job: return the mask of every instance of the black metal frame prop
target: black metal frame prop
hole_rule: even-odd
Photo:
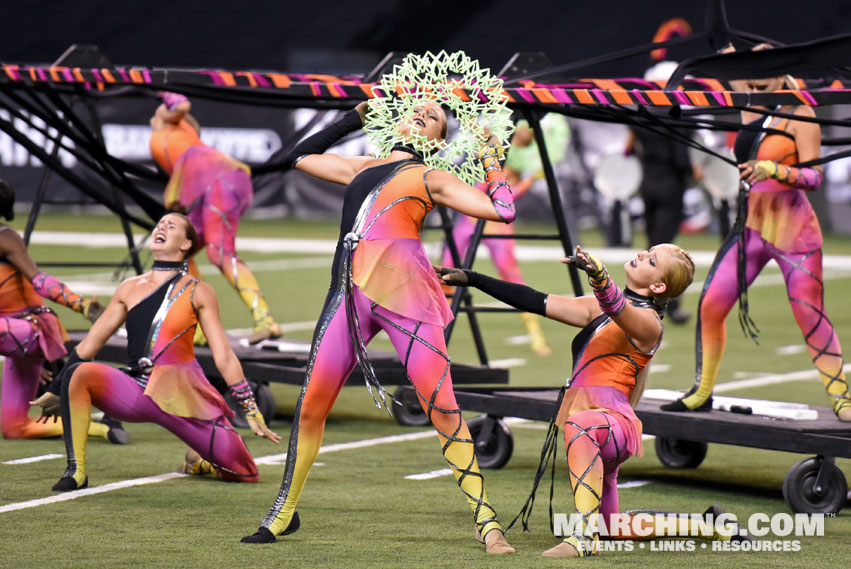
[[[513,239],[559,239],[566,255],[573,251],[573,241],[564,214],[561,195],[538,120],[547,111],[578,118],[619,123],[652,130],[732,163],[683,132],[688,129],[731,130],[746,128],[736,122],[706,117],[733,113],[745,109],[783,117],[781,112],[764,110],[785,104],[825,105],[851,102],[851,91],[840,81],[851,73],[846,66],[851,52],[851,35],[764,51],[712,55],[683,62],[666,85],[637,79],[565,79],[564,73],[689,42],[707,41],[714,50],[733,39],[751,44],[770,40],[728,28],[722,0],[708,0],[706,32],[552,68],[544,57],[514,56],[500,73],[506,80],[502,96],[530,122],[539,149],[557,231],[555,235],[512,235]],[[202,99],[287,108],[345,109],[373,95],[370,82],[401,57],[391,53],[364,79],[249,71],[158,69],[112,66],[102,54],[90,46],[72,46],[54,66],[3,64],[0,68],[0,107],[9,111],[10,120],[0,117],[0,129],[47,166],[27,228],[28,237],[45,197],[50,170],[121,217],[135,270],[141,272],[128,223],[149,229],[165,208],[139,188],[139,180],[166,183],[165,174],[109,156],[102,137],[95,103],[103,98],[152,95],[163,89]],[[767,93],[731,92],[724,80],[776,76],[781,70],[803,73],[815,68],[818,76],[798,80],[802,89]],[[451,234],[452,224],[448,212],[440,210],[441,222],[454,263],[464,267],[472,266],[480,239],[505,237],[483,234],[483,221],[477,226],[466,257],[461,260]],[[467,311],[481,362],[488,362],[475,315],[477,311],[514,310],[474,308],[468,292],[459,288],[452,302],[453,312]],[[73,154],[96,182],[90,182],[62,165],[56,156],[60,150]],[[43,149],[15,128],[14,120],[20,120],[53,142],[52,152]],[[274,158],[265,164],[252,165],[252,176],[283,170]],[[575,295],[583,293],[579,276],[572,266],[568,273]],[[125,197],[140,207],[149,218],[132,215],[124,206]],[[832,120],[810,119],[823,125],[851,126],[851,119]],[[710,70],[715,78],[688,78],[686,72]],[[846,150],[806,164],[813,165],[851,154]],[[88,122],[74,109],[81,101],[91,116]],[[823,144],[849,144],[848,138],[824,139]],[[304,132],[304,128],[282,150],[286,151]]]

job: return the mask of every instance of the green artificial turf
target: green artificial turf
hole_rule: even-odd
[[[404,476],[446,468],[435,437],[321,454],[300,502],[301,531],[270,546],[241,546],[239,538],[254,531],[272,503],[280,485],[283,465],[262,465],[260,484],[228,484],[205,478],[180,478],[0,514],[0,568],[81,567],[91,568],[220,566],[359,567],[561,567],[565,560],[542,559],[540,553],[558,542],[549,532],[547,514],[548,482],[541,484],[529,534],[516,527],[507,534],[518,555],[492,560],[474,540],[471,512],[450,475],[416,482]],[[620,482],[648,480],[649,484],[620,491],[620,507],[700,513],[714,502],[743,518],[752,513],[788,513],[780,491],[786,471],[805,455],[712,444],[703,465],[693,470],[668,470],[656,459],[652,441],[646,441],[644,457],[630,459],[621,467]],[[762,331],[758,346],[741,335],[734,310],[729,319],[729,341],[718,383],[811,369],[808,354],[779,349],[803,344],[776,267],[768,266],[751,292],[752,314]],[[801,553],[721,553],[699,547],[691,553],[650,551],[612,552],[580,563],[589,568],[616,563],[631,566],[678,567],[830,567],[839,564],[851,538],[851,513],[844,511],[826,521],[826,536],[801,539]],[[252,267],[280,323],[305,323],[286,337],[308,341],[327,289],[332,254],[241,254]],[[91,487],[172,472],[181,464],[186,447],[174,436],[156,425],[130,424],[131,445],[122,447],[92,438],[88,448],[88,468]],[[509,339],[526,333],[517,315],[481,314],[480,321],[491,360],[524,359],[526,364],[510,368],[510,386],[559,386],[570,373],[570,346],[575,330],[549,320],[541,323],[554,354],[544,359],[533,355],[526,344],[509,343]],[[529,493],[545,432],[541,423],[513,425],[514,454],[504,469],[485,471],[488,495],[505,522],[514,517]],[[371,439],[423,430],[401,426],[375,407],[364,387],[355,385],[342,390],[325,431],[325,445]],[[664,344],[655,359],[649,387],[688,389],[694,377],[694,318],[687,325],[666,325]],[[0,464],[0,506],[53,496],[50,487],[64,471],[64,458],[18,465]],[[245,220],[239,231],[245,237],[336,239],[334,224],[280,220]],[[851,264],[826,278],[826,306],[841,340],[851,338]],[[811,379],[724,393],[731,395],[828,405],[820,381]],[[277,446],[242,431],[255,458],[283,452],[299,387],[272,384],[279,414],[272,424],[285,440]],[[101,260],[119,262],[127,250],[61,246],[31,245],[36,262]],[[36,227],[42,231],[119,232],[119,224],[111,217],[74,217],[46,213]],[[565,269],[555,260],[520,263],[530,286],[549,292],[570,294]],[[249,314],[224,279],[213,272],[205,275],[218,291],[225,328],[250,328]],[[64,451],[62,440],[0,441],[0,462]],[[460,315],[450,346],[453,361],[478,363],[466,318]],[[562,452],[556,477],[554,510],[569,513],[573,509]],[[74,282],[96,277],[108,283],[110,270],[56,267],[48,270]],[[719,244],[716,235],[686,235],[678,242],[691,251],[710,251]],[[851,255],[851,238],[828,238],[824,251],[829,255]],[[69,330],[86,327],[82,318],[66,309],[56,308]],[[597,231],[585,231],[577,238],[586,248],[599,248],[603,243]],[[695,286],[684,296],[683,309],[695,313],[699,290]],[[285,260],[306,260],[299,268],[276,269]],[[839,459],[836,464],[851,477],[851,461]],[[483,260],[475,268],[494,275],[491,263]],[[378,337],[374,348],[389,351],[389,342]],[[700,267],[695,280],[703,281],[708,268]],[[622,268],[610,267],[617,280],[622,280]],[[476,302],[491,302],[481,293],[475,293]]]

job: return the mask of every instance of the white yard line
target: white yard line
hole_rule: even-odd
[[[815,369],[810,369],[788,373],[764,376],[757,378],[728,382],[716,385],[713,391],[721,393],[741,389],[777,384],[792,381],[810,380],[819,378],[819,372]],[[851,372],[851,364],[844,364],[843,369],[846,373]]]
[[[174,472],[142,478],[133,479],[75,491],[23,502],[11,503],[0,507],[0,513],[14,511],[71,500],[86,496],[117,490],[130,487],[157,483],[176,478],[186,477],[187,475]]]
[[[508,369],[506,368],[525,366],[528,361],[524,358],[508,358],[504,359],[492,360],[489,363],[491,367],[503,369]]]
[[[451,475],[453,472],[450,468],[445,468],[424,473],[408,475],[403,478],[413,480],[427,480],[440,477]]]
[[[236,250],[266,253],[292,253],[333,255],[336,242],[330,239],[317,239],[238,237],[236,241]],[[127,246],[125,235],[118,233],[100,233],[36,231],[31,238],[31,243],[49,245],[81,246],[91,248],[117,247],[122,248]],[[561,246],[549,245],[517,245],[515,249],[518,259],[526,261],[558,261],[564,256]],[[634,257],[635,251],[631,248],[600,248],[593,251],[605,263],[624,263]],[[851,255],[824,255],[823,264],[825,269],[851,270]],[[715,256],[715,251],[692,251],[691,254],[697,266],[710,266]],[[440,243],[430,242],[425,245],[431,253],[439,253]],[[487,257],[487,248],[481,247],[477,257]],[[136,235],[136,242],[142,241],[143,236]]]
[[[153,484],[187,476],[180,473],[167,473],[159,475],[122,481],[34,500],[7,504],[0,507],[0,513],[20,510],[74,499],[82,497],[140,485]],[[336,444],[321,447],[319,453],[321,454],[415,440],[436,437],[435,430],[417,432]],[[286,459],[286,453],[263,456],[255,459],[255,463],[264,465],[279,464]]]
[[[5,461],[0,464],[9,465],[13,465],[26,464],[48,460],[56,459],[60,458],[64,458],[65,454],[57,454],[49,454],[18,459],[13,460]]]
[[[432,437],[436,437],[436,433],[432,430],[418,432],[400,435],[394,435],[378,438],[324,446],[320,448],[319,454],[376,446],[386,444],[416,440]],[[279,453],[281,454],[270,455],[255,459],[255,463],[260,464],[272,464],[286,459],[287,453]]]

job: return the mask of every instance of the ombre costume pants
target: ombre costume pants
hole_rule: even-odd
[[[353,292],[359,328],[364,342],[369,342],[381,329],[386,332],[406,368],[408,376],[428,417],[437,430],[443,453],[457,480],[462,492],[473,511],[475,524],[483,536],[493,529],[500,529],[495,512],[488,502],[474,452],[473,441],[454,396],[443,328],[406,318],[375,304],[354,285]],[[319,452],[326,419],[340,390],[357,362],[355,350],[350,334],[343,292],[337,291],[327,301],[316,330],[304,385],[296,409],[290,438],[283,482],[274,505],[261,524],[278,536],[288,525],[296,508],[310,469]]]
[[[109,365],[91,362],[84,362],[76,366],[71,377],[63,387],[63,420],[71,427],[64,433],[69,469],[80,486],[86,478],[86,448],[88,427],[91,420],[91,406],[94,405],[115,419],[135,423],[146,422],[158,424],[173,433],[212,464],[219,478],[230,481],[253,482],[258,481],[258,472],[252,457],[243,440],[224,415],[211,421],[190,417],[183,417],[165,412],[149,397],[144,394],[144,390],[132,377]]]
[[[840,343],[833,327],[825,312],[822,272],[822,250],[818,249],[804,253],[786,253],[764,241],[758,232],[745,228],[746,281],[749,286],[769,261],[774,259],[781,268],[793,314],[804,338],[810,357],[818,371],[828,393],[833,399],[848,397]],[[738,242],[732,233],[723,244],[706,279],[699,303],[699,313],[696,334],[696,375],[694,388],[684,400],[691,408],[695,407],[711,395],[718,374],[726,343],[726,318],[738,299],[737,262]]]

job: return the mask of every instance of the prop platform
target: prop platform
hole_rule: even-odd
[[[297,342],[288,340],[266,341],[263,348],[242,346],[238,340],[231,340],[232,347],[243,368],[246,377],[252,385],[262,413],[268,417],[274,416],[275,403],[267,383],[280,383],[298,385],[303,384],[310,345],[306,342]],[[508,371],[503,369],[457,363],[452,363],[451,370],[453,385],[508,384]],[[401,362],[395,353],[370,350],[370,357],[377,376],[384,386],[407,386],[409,382]],[[96,359],[123,365],[127,363],[126,339],[114,334],[98,354]],[[211,383],[225,394],[226,390],[225,383],[214,363],[211,351],[206,347],[195,347],[195,355]],[[395,418],[403,425],[428,424],[428,419],[414,400],[402,405],[391,405]],[[364,380],[360,368],[356,366],[346,382],[347,386],[364,386]],[[69,331],[70,341],[65,345],[70,352],[85,336],[87,331]],[[402,391],[399,395],[411,396],[413,390]]]

